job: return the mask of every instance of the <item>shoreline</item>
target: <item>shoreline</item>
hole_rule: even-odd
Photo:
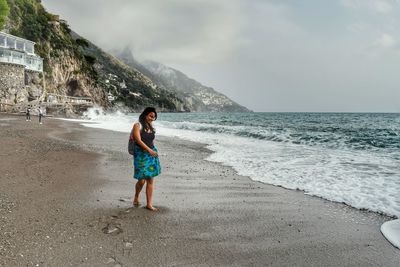
[[[328,199],[321,196],[309,194],[304,190],[302,189],[293,189],[285,187],[281,185],[276,185],[261,181],[252,179],[250,176],[242,175],[238,174],[238,173],[232,166],[224,164],[220,162],[213,161],[206,159],[204,159],[204,160],[221,165],[227,168],[231,168],[237,175],[250,180],[251,182],[263,184],[263,185],[276,187],[291,191],[301,192],[304,194],[303,195],[307,196],[334,203],[344,205],[352,209],[355,209],[356,211],[367,212],[381,216],[385,217],[389,220],[390,219],[400,219],[400,218],[396,217],[398,216],[387,214],[383,212],[374,211],[366,208],[358,208],[354,207],[349,204],[344,202],[340,202]],[[213,152],[213,151],[206,148],[204,148],[208,150],[210,154],[215,152]],[[189,141],[190,142],[196,143],[197,142]],[[176,139],[183,140],[179,138],[178,138]],[[197,143],[200,144],[202,143]],[[208,145],[203,145],[206,146]]]
[[[187,265],[192,266],[207,265],[254,265],[258,266],[273,265],[298,265],[302,266],[317,265],[333,266],[342,265],[374,265],[395,266],[400,260],[400,253],[380,234],[379,227],[388,217],[369,211],[358,210],[346,205],[307,195],[302,192],[262,183],[237,174],[232,168],[205,159],[210,152],[204,145],[183,140],[157,136],[156,140],[163,170],[160,177],[155,178],[154,204],[161,209],[155,214],[142,208],[131,208],[130,200],[134,193],[131,161],[126,149],[127,134],[80,126],[78,123],[47,119],[42,126],[33,127],[44,143],[49,142],[48,153],[59,157],[46,158],[49,162],[46,169],[40,168],[33,170],[40,176],[49,176],[43,183],[52,198],[43,201],[35,194],[29,204],[35,206],[39,203],[50,203],[60,211],[34,209],[38,214],[19,214],[19,218],[43,216],[37,223],[37,230],[48,227],[71,238],[75,230],[78,234],[75,240],[66,238],[63,244],[59,237],[50,250],[47,244],[53,237],[35,240],[35,232],[31,241],[43,244],[36,249],[38,260],[34,262],[36,256],[29,252],[13,261],[6,262],[17,266],[33,263],[64,266],[70,264],[90,266],[106,266],[119,263],[124,266],[149,265]],[[21,138],[28,143],[33,140],[24,140],[24,134],[28,129],[25,120],[15,123],[23,132],[13,137],[18,145]],[[19,222],[19,231],[15,231],[16,245],[21,245],[18,237],[31,233],[23,222]],[[70,184],[60,181],[52,182],[51,178],[58,177],[57,170],[64,176],[74,172],[77,178],[69,180]],[[16,202],[23,202],[19,190],[25,191],[2,182],[1,186],[11,192],[15,191]],[[61,166],[66,160],[79,169],[66,168]],[[74,225],[61,223],[63,218],[72,218]],[[6,165],[18,166],[10,158]],[[47,138],[49,131],[59,139]],[[60,154],[75,155],[65,160]],[[72,256],[66,255],[64,250],[72,252]],[[16,162],[26,156],[18,155]],[[10,125],[9,132],[13,132],[15,127]],[[35,185],[28,181],[28,188]],[[116,229],[112,234],[103,233]],[[141,199],[143,204],[144,196],[142,191]],[[0,118],[8,117],[0,113]],[[0,171],[6,167],[2,163]],[[72,201],[64,205],[66,199]]]

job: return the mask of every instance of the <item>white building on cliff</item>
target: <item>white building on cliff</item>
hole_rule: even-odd
[[[43,71],[43,59],[36,55],[34,51],[34,47],[35,43],[31,41],[15,36],[2,32],[0,32],[0,62],[5,63],[24,65],[26,70],[41,72]]]
[[[16,112],[24,108],[24,105],[35,100],[40,101],[43,95],[44,89],[43,64],[43,59],[34,53],[35,43],[31,41],[6,33],[0,31],[0,111],[12,111]]]

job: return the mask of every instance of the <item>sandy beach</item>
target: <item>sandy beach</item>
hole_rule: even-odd
[[[362,266],[400,266],[400,251],[391,245],[380,233],[380,224],[392,218],[375,213],[352,208],[346,205],[306,195],[301,191],[294,191],[253,181],[246,177],[240,176],[229,167],[204,160],[210,152],[201,144],[165,137],[157,136],[156,140],[163,172],[155,181],[154,205],[159,208],[159,212],[151,212],[142,207],[135,208],[131,206],[135,181],[132,177],[132,159],[126,151],[127,134],[83,127],[76,123],[46,118],[43,125],[39,125],[35,117],[31,122],[26,122],[24,117],[0,114],[0,266]],[[141,196],[141,203],[145,202],[144,191]]]

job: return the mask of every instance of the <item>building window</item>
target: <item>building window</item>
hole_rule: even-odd
[[[5,43],[6,37],[2,35],[0,35],[0,46],[5,46],[6,44]]]
[[[34,52],[34,47],[32,43],[27,42],[25,45],[25,50],[28,54],[29,53],[33,54]]]
[[[11,38],[7,38],[7,47],[15,49],[15,39]]]
[[[17,50],[25,51],[24,50],[24,42],[20,41],[17,41],[16,44],[17,48],[16,46]]]

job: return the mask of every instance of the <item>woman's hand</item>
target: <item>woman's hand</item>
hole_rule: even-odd
[[[151,156],[156,157],[158,157],[158,153],[153,150],[150,149],[149,154],[150,152]]]

